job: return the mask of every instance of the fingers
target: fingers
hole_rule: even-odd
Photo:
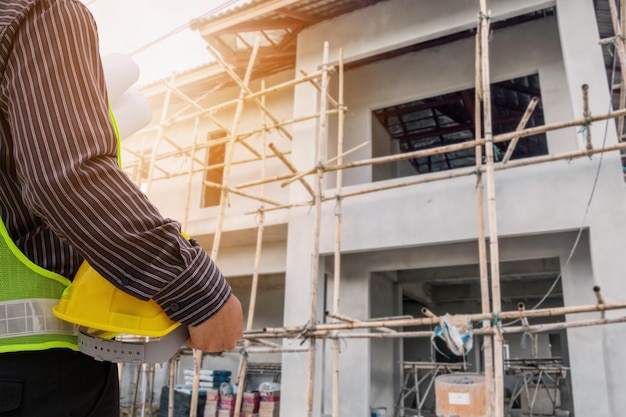
[[[243,336],[243,314],[241,304],[236,295],[232,295],[229,299],[219,311],[212,317],[199,325],[188,327],[190,336],[187,342],[189,347],[207,352],[221,352],[227,350],[231,350],[235,348],[238,340]]]

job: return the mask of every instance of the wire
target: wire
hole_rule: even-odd
[[[184,24],[169,31],[144,45],[139,47],[127,55],[134,56],[145,50],[150,48],[168,38],[189,28],[190,22]],[[218,6],[217,6],[201,15],[198,19],[201,19],[218,13],[228,8],[241,1],[242,0],[227,0],[227,1]],[[84,5],[88,5],[93,3],[98,0],[91,0],[88,2]]]
[[[572,248],[570,251],[565,263],[561,269],[563,269],[568,266],[579,243],[584,231],[584,227],[589,210],[592,203],[601,170],[604,154],[604,152],[600,152],[600,156],[590,195],[586,206],[582,221]],[[563,273],[559,273],[552,285],[543,297],[531,310],[535,310],[542,305],[549,296],[554,290],[561,279]],[[613,50],[613,61],[611,79],[609,91],[613,92],[613,86],[615,82],[616,64],[616,54]],[[602,144],[602,149],[605,149],[608,133],[608,127],[611,119],[607,119],[606,121]],[[512,325],[521,320],[517,319],[503,325],[503,327]],[[610,93],[609,98],[609,113],[612,106],[612,97]]]

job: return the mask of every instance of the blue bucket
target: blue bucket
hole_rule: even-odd
[[[376,408],[371,408],[371,417],[387,417],[387,411],[386,407],[380,407]]]

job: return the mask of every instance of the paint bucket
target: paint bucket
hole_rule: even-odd
[[[371,417],[387,417],[387,411],[386,407],[379,407],[375,408],[371,408]]]
[[[436,416],[441,417],[486,417],[486,389],[484,376],[480,374],[464,373],[439,375],[435,380]]]

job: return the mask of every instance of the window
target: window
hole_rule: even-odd
[[[225,131],[215,131],[208,133],[209,141],[220,141],[207,149],[207,165],[204,177],[204,180],[211,183],[219,184],[223,184],[224,167],[226,144],[225,140],[227,136]],[[222,191],[221,188],[210,186],[205,184],[204,188],[203,203],[203,207],[209,207],[219,205]]]
[[[475,136],[474,111],[475,90],[474,88],[387,107],[373,112],[373,118],[377,124],[373,130],[375,136],[374,141],[380,142],[374,148],[378,156],[383,156],[382,149],[391,149],[390,153],[405,153],[459,143],[473,140]],[[533,97],[541,98],[540,94],[539,77],[535,74],[498,83],[491,85],[492,101],[492,122],[494,135],[514,131]],[[379,180],[403,176],[434,172],[475,165],[475,149],[470,149],[411,159],[406,163],[397,165],[394,173],[387,168],[375,168],[373,180]],[[545,133],[520,139],[511,157],[516,159],[548,154]],[[544,124],[543,110],[540,100],[526,126],[531,127]],[[494,144],[494,157],[496,161],[501,160],[510,142]],[[380,144],[381,140],[389,140],[393,143],[388,146]]]

